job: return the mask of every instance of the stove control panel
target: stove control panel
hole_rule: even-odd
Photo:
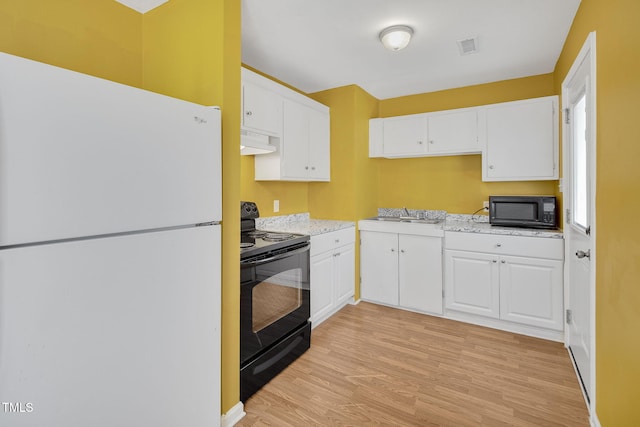
[[[241,201],[241,219],[252,219],[259,218],[259,213],[257,205],[253,202],[245,201]]]

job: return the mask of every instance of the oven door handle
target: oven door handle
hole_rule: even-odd
[[[251,267],[265,264],[271,262],[290,257],[291,256],[309,251],[310,245],[308,242],[306,245],[300,248],[287,252],[263,259],[258,260],[254,261],[242,261],[239,263],[243,266]]]

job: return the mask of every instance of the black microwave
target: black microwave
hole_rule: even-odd
[[[553,229],[557,228],[557,202],[555,197],[551,196],[489,196],[489,217],[491,225],[536,228],[544,228]]]

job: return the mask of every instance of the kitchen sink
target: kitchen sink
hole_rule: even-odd
[[[402,216],[398,217],[390,216],[377,216],[379,217],[368,218],[368,220],[399,222],[421,223],[424,224],[438,224],[444,221],[444,219],[429,219],[407,216]]]
[[[377,216],[358,221],[359,230],[393,233],[397,233],[423,236],[444,237],[444,218],[438,219],[424,218],[420,218],[412,216]]]

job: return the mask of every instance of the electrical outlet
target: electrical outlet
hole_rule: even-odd
[[[273,205],[273,211],[274,213],[278,213],[279,211],[279,200],[274,200]]]
[[[489,209],[489,201],[483,201],[483,207],[484,211],[488,211]]]

